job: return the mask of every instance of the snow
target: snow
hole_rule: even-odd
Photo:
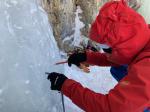
[[[88,88],[98,93],[100,93],[107,94],[111,88],[112,89],[117,83],[117,81],[112,77],[110,73],[110,69],[109,67],[105,67],[91,66],[90,69],[90,73],[85,73],[80,69],[75,66],[71,67],[68,67],[67,63],[65,66],[65,73],[67,76],[68,77],[77,81],[78,82],[80,82],[83,86]],[[66,112],[82,112],[84,111],[80,109],[76,106],[67,98],[65,98],[65,100]]]
[[[73,45],[75,46],[79,46],[81,38],[81,31],[80,31],[85,25],[84,26],[83,22],[80,21],[81,17],[82,16],[78,15],[82,13],[81,7],[80,9],[80,5],[79,7],[78,5],[75,13],[76,17],[75,15],[75,29],[74,38]]]

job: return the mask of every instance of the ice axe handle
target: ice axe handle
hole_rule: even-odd
[[[63,61],[55,63],[55,65],[58,65],[68,63],[68,61]]]

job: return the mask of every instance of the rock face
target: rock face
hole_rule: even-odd
[[[83,12],[79,15],[81,16],[80,21],[84,22],[84,26],[81,30],[81,34],[83,38],[86,37],[88,37],[88,33],[90,26],[90,25],[95,18],[98,12],[100,7],[106,2],[110,0],[43,0],[42,5],[48,14],[49,20],[53,28],[54,35],[58,43],[59,48],[60,48],[65,51],[71,50],[73,46],[69,46],[72,42],[74,37],[73,35],[75,31],[75,13],[77,9],[77,6],[81,6],[80,7],[82,11]],[[140,6],[138,4],[140,0],[130,0],[130,6],[131,6],[136,9]],[[62,41],[65,39],[66,40],[66,38],[71,38],[66,41]]]
[[[72,37],[73,34],[75,29],[74,30],[75,24],[75,13],[77,6],[80,6],[83,13],[80,15],[82,16],[81,20],[85,25],[85,26],[82,30],[82,35],[87,36],[88,34],[88,30],[91,23],[95,17],[98,9],[98,4],[98,0],[43,0],[42,5],[48,14],[50,23],[52,24],[53,28],[54,35],[58,43],[58,46],[62,49],[68,50],[68,48],[67,47],[71,40],[67,40],[69,41],[65,43],[68,45],[62,44],[62,41],[67,37]]]
[[[48,14],[49,20],[53,28],[54,35],[58,43],[58,46],[61,48],[63,48],[63,45],[61,44],[63,39],[67,36],[69,36],[73,34],[74,33],[73,29],[74,25],[75,14],[74,16],[75,6],[75,0],[43,0],[42,4],[44,8],[47,12]]]

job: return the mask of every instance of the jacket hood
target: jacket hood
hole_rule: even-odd
[[[150,31],[143,17],[125,4],[125,2],[121,1],[113,1],[105,4],[101,9],[96,19],[93,23],[91,27],[90,35],[89,35],[92,40],[97,42],[101,44],[106,44],[112,48],[112,53],[109,57],[109,61],[110,60],[118,64],[129,64],[133,60],[135,56],[141,52],[141,51],[145,46],[149,40],[150,36]]]

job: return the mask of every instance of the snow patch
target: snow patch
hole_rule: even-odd
[[[80,6],[77,6],[77,9],[75,13],[76,17],[75,15],[75,29],[74,38],[73,45],[75,46],[79,46],[80,45],[81,37],[81,31],[80,30],[85,26],[83,22],[81,22],[80,18],[81,20],[81,16],[78,15],[82,13],[81,7],[80,9]]]
[[[80,69],[75,66],[70,67],[69,68],[67,64],[65,64],[65,73],[67,76],[68,77],[77,81],[78,82],[79,82],[84,86],[98,93],[100,93],[107,94],[111,88],[112,89],[117,83],[117,81],[112,77],[110,73],[110,69],[109,67],[105,67],[91,66],[90,69],[90,73],[85,73]],[[80,109],[75,105],[74,105],[70,99],[66,98],[65,99],[66,111],[71,112],[82,112],[84,111]]]

